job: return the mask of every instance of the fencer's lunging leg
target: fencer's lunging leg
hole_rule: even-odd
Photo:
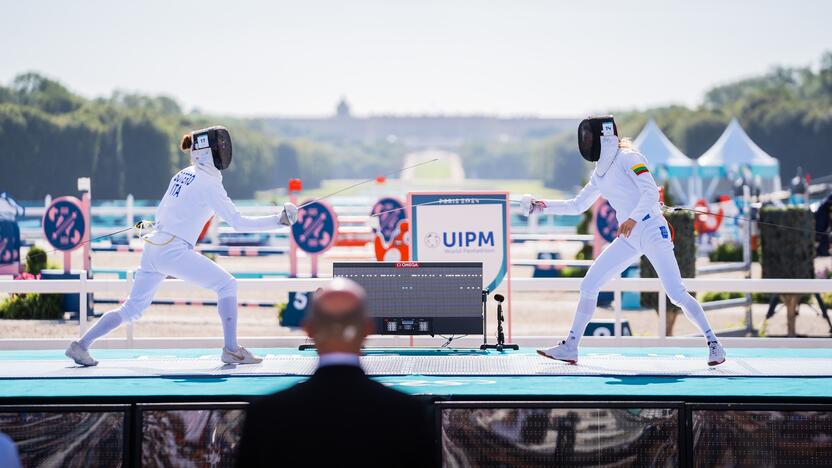
[[[164,277],[161,273],[144,271],[140,269],[136,273],[131,292],[125,302],[119,307],[104,314],[85,334],[78,342],[86,349],[89,349],[94,341],[106,335],[123,323],[134,321],[140,317],[150,304]]]
[[[237,343],[237,287],[235,278],[217,264],[199,253],[191,249],[186,249],[170,259],[166,259],[164,265],[160,266],[160,270],[179,278],[216,292],[218,299],[218,313],[221,319],[224,338],[224,349],[222,355],[222,361],[231,364],[250,364],[262,362],[262,358],[255,356]]]
[[[160,268],[164,272],[181,279],[217,293],[218,307],[218,312],[221,318],[224,335],[225,346],[232,351],[237,350],[236,335],[237,313],[237,287],[235,278],[216,263],[199,253],[189,248],[183,248],[174,256],[164,261]]]
[[[718,341],[704,313],[702,306],[688,292],[683,284],[678,264],[674,255],[672,245],[668,247],[666,243],[657,243],[644,248],[645,254],[657,273],[670,300],[682,309],[685,315],[704,335],[708,342],[714,342]]]
[[[119,308],[106,313],[89,329],[79,341],[79,342],[85,349],[89,349],[96,340],[106,335],[121,325],[122,321]]]
[[[677,262],[673,252],[673,245],[666,239],[648,242],[644,247],[644,252],[659,276],[670,300],[675,304],[682,308],[687,318],[696,325],[705,337],[707,342],[709,351],[708,364],[714,366],[725,362],[726,358],[725,350],[718,340],[709,323],[700,304],[688,293],[683,284]]]
[[[597,302],[598,294],[602,286],[613,277],[619,275],[640,255],[637,249],[621,238],[617,238],[594,262],[581,283],[580,297],[571,329],[567,338],[554,347],[547,349],[536,350],[539,354],[545,357],[570,363],[576,363],[578,358],[578,346],[587,325],[594,313]]]
[[[233,351],[238,348],[237,339],[237,291],[236,280],[232,278],[228,283],[217,291],[218,295],[218,313],[221,319],[223,331],[225,348]]]
[[[117,308],[104,314],[84,335],[79,341],[72,342],[64,353],[78,364],[84,366],[94,366],[99,363],[89,354],[89,349],[96,340],[108,334],[122,324],[139,318],[150,304],[155,293],[165,275],[146,269],[140,269],[136,274],[131,292],[124,304]],[[143,263],[145,263],[145,258],[143,253]]]
[[[620,275],[640,254],[634,247],[621,238],[617,238],[602,253],[591,266],[581,283],[580,297],[571,329],[566,341],[578,345],[588,323],[591,319],[595,311],[599,292],[602,286],[612,278]]]

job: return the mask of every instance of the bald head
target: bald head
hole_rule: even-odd
[[[317,291],[313,297],[309,314],[306,319],[304,327],[308,335],[313,339],[320,354],[331,352],[347,352],[359,354],[364,340],[368,334],[372,333],[372,324],[367,316],[366,307],[366,294],[362,287],[353,281],[345,278],[334,278],[329,284]]]

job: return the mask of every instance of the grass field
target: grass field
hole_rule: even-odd
[[[447,161],[439,160],[432,164],[427,164],[414,168],[415,176],[416,179],[424,180],[425,179],[429,180],[434,179],[447,179],[451,178],[452,173],[450,165]]]

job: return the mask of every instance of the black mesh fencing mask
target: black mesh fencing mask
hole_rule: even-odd
[[[585,160],[592,162],[596,162],[600,159],[601,151],[601,136],[607,136],[618,135],[617,128],[612,115],[607,116],[589,117],[580,122],[578,129],[578,145],[580,153]]]
[[[226,128],[222,126],[215,126],[199,130],[193,132],[193,146],[192,150],[197,150],[210,149],[214,165],[218,170],[223,170],[229,167],[232,159],[232,143],[230,134]]]

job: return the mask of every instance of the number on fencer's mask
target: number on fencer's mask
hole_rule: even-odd
[[[224,126],[215,126],[191,132],[193,140],[191,153],[198,161],[200,156],[205,156],[205,159],[211,158],[214,167],[219,170],[223,170],[229,167],[232,159],[232,143],[229,131]]]
[[[618,144],[618,130],[612,115],[607,116],[593,117],[589,117],[580,123],[578,129],[578,144],[580,153],[585,160],[592,162],[598,162],[601,157],[603,146],[614,143],[610,137],[616,137],[614,142],[616,149]]]

